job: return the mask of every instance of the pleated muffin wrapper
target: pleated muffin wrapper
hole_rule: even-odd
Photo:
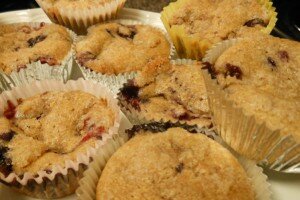
[[[200,129],[205,129],[210,128],[208,129],[213,129],[215,128],[211,126],[213,125],[209,125],[205,126],[201,124],[196,124],[193,122],[187,120],[169,119],[168,120],[153,116],[146,116],[141,113],[137,107],[132,105],[127,101],[126,97],[123,96],[121,92],[119,92],[117,97],[119,102],[119,105],[123,113],[124,113],[131,123],[137,125],[142,124],[146,124],[155,122],[168,123],[179,123],[182,125],[186,125],[191,126],[195,125]],[[170,61],[172,65],[183,65],[196,64],[197,62],[198,61],[187,59],[178,59],[176,60],[172,60]],[[127,84],[131,84],[129,83],[133,80],[129,80]],[[124,84],[123,87],[126,87],[126,84]],[[209,116],[205,116],[209,118],[211,117]]]
[[[153,134],[166,131],[170,128],[179,127],[184,129],[191,133],[196,134],[203,134],[212,139],[222,144],[224,144],[221,138],[215,134],[215,132],[207,129],[207,130],[200,129],[196,126],[185,125],[178,123],[170,123],[152,122],[154,123],[135,125],[130,129],[126,130],[126,134],[123,137],[121,142],[110,141],[112,142],[107,145],[106,151],[102,151],[97,154],[97,160],[93,161],[88,170],[84,173],[84,177],[80,180],[79,187],[76,191],[79,200],[96,200],[96,188],[102,172],[105,166],[107,156],[109,160],[109,158],[119,147],[132,138],[140,131],[151,131]],[[270,200],[271,196],[270,185],[267,181],[267,176],[263,172],[262,168],[258,167],[253,161],[248,160],[241,156],[234,154],[244,169],[249,178],[252,187],[255,194],[255,200]]]
[[[13,87],[32,82],[38,80],[48,80],[52,79],[55,80],[59,80],[65,82],[70,79],[73,67],[72,57],[74,53],[74,42],[78,36],[72,31],[67,28],[67,32],[69,33],[72,40],[73,41],[70,50],[64,58],[59,65],[50,66],[48,63],[43,64],[40,60],[32,63],[26,64],[26,66],[18,71],[13,71],[10,75],[0,71],[0,93],[6,90],[10,90]],[[29,23],[24,23],[27,25],[34,28],[39,28],[43,22],[39,23],[40,22],[33,22]],[[15,25],[17,26],[20,24],[18,23]]]
[[[300,145],[294,138],[292,134],[282,134],[280,130],[271,130],[266,124],[261,122],[252,115],[247,114],[242,108],[235,105],[232,101],[227,98],[227,95],[218,84],[216,79],[211,79],[211,76],[207,70],[203,70],[203,73],[206,84],[211,112],[212,112],[214,125],[225,142],[240,154],[248,158],[256,161],[263,166],[278,171],[289,173],[300,173]],[[213,48],[209,50],[203,61],[214,64],[218,57],[227,49],[243,39],[232,39],[216,44]]]
[[[163,10],[161,14],[161,19],[175,46],[179,57],[184,58],[194,59],[201,60],[204,56],[206,51],[211,47],[210,42],[206,38],[202,38],[198,36],[189,35],[186,31],[183,25],[176,25],[170,26],[170,22],[175,14],[177,13],[179,9],[183,7],[189,3],[189,0],[178,0],[177,2],[171,3],[166,7]],[[274,7],[272,7],[272,2],[268,0],[257,0],[262,6],[266,7],[269,12],[270,21],[266,27],[262,29],[262,32],[269,34],[275,26],[277,19],[277,14]]]
[[[127,82],[127,80],[132,79],[136,77],[137,73],[136,71],[117,74],[118,75],[109,75],[94,71],[87,67],[80,65],[81,64],[77,61],[76,56],[76,54],[74,59],[76,63],[76,64],[86,80],[93,80],[98,82],[108,87],[115,95],[116,96],[123,84]],[[170,58],[174,56],[175,56],[176,51],[174,46],[171,41],[166,31],[150,23],[145,23],[141,21],[130,19],[119,19],[111,21],[112,22],[120,23],[126,25],[148,25],[153,27],[162,32],[169,42],[170,44]],[[83,39],[83,37],[78,37],[75,43],[76,43]]]
[[[101,149],[109,141],[111,137],[117,135],[119,129],[121,117],[121,113],[116,101],[110,91],[105,87],[99,84],[81,79],[74,81],[69,81],[65,84],[59,81],[52,80],[40,81],[42,82],[37,81],[30,84],[25,84],[22,86],[13,88],[12,90],[3,92],[0,96],[0,113],[3,114],[7,104],[7,100],[9,100],[16,105],[19,98],[25,99],[29,97],[49,91],[73,91],[80,90],[95,95],[96,97],[106,99],[109,106],[115,114],[115,119],[114,124],[107,132],[102,135],[102,139],[96,142],[95,146],[89,147],[85,153],[79,153],[76,160],[66,160],[64,166],[56,165],[52,166],[49,170],[41,170],[34,174],[27,172],[22,175],[18,175],[12,172],[6,177],[0,172],[0,181],[15,190],[29,196],[37,198],[48,199],[64,197],[75,192],[75,191],[78,186],[78,182],[83,176],[83,172],[87,169],[98,149]]]
[[[124,7],[126,0],[104,0],[94,1],[92,5],[80,6],[82,5],[73,6],[59,7],[52,5],[51,1],[47,0],[35,0],[39,5],[45,12],[52,22],[65,26],[71,29],[78,34],[86,34],[87,28],[95,24],[109,20],[115,18],[120,10]],[[76,4],[76,2],[69,1],[70,4]]]

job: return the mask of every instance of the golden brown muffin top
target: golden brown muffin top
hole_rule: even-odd
[[[129,101],[132,106],[136,107],[140,115],[148,119],[153,119],[158,120],[163,119],[163,121],[182,121],[192,125],[192,124],[196,124],[201,127],[211,125],[211,119],[209,113],[209,109],[206,90],[204,80],[201,71],[201,64],[199,63],[191,64],[173,65],[166,59],[158,58],[160,59],[153,60],[139,73],[133,84],[138,88],[138,95],[137,97],[138,105],[134,105],[135,101]],[[130,89],[130,85],[127,89],[126,86],[121,91],[126,99],[126,90]]]
[[[29,23],[19,23],[21,24],[0,25],[0,70],[9,75],[13,71],[18,71],[22,68],[26,67],[26,65],[37,61],[41,61],[41,63],[46,63],[52,66],[55,65],[59,65],[71,50],[72,39],[66,28],[58,25],[41,23],[39,26],[33,26]]]
[[[293,135],[300,141],[300,67],[300,43],[298,42],[273,37],[262,34],[257,34],[242,40],[225,51],[217,60],[215,64],[216,75],[218,82],[228,96],[238,107],[242,107],[247,114],[254,115],[259,122],[265,122],[270,129],[274,130],[281,129],[283,133]]]
[[[168,58],[170,54],[170,44],[161,31],[147,25],[124,25],[116,23],[108,23],[106,24],[100,24],[89,28],[87,36],[85,37],[76,44],[76,57],[78,62],[82,65],[96,72],[107,74],[118,74],[128,72],[132,72],[140,70],[145,66],[150,59],[160,56]]]
[[[0,118],[0,142],[1,156],[4,156],[11,166],[13,171],[19,174],[30,172],[34,173],[40,170],[49,169],[54,165],[60,164],[63,167],[66,160],[76,160],[79,152],[85,153],[89,147],[94,147],[96,141],[101,138],[103,133],[107,133],[110,127],[114,125],[115,114],[109,106],[106,100],[98,98],[90,94],[79,91],[72,91],[70,92],[49,92],[26,99],[21,102],[16,107],[9,103],[9,107],[4,113],[4,117]]]
[[[96,200],[125,199],[129,200],[138,199],[170,199],[177,200],[181,199],[192,200],[196,199],[215,200],[231,200],[235,199],[244,200],[254,200],[255,198],[250,182],[243,168],[232,154],[226,149],[211,139],[201,134],[191,134],[183,129],[179,128],[172,128],[164,132],[155,134],[148,132],[138,134],[118,150],[111,158],[103,171],[97,186]]]
[[[177,0],[182,6],[179,10],[178,9],[169,23],[172,26],[176,25],[183,26],[187,34],[197,37],[200,39],[206,39],[210,44],[214,44],[223,40],[233,38],[245,34],[251,34],[253,31],[262,29],[268,25],[270,18],[268,9],[256,0],[184,0]]]
[[[81,1],[75,0],[40,0],[44,3],[47,3],[52,5],[53,6],[60,8],[61,7],[65,7],[82,8],[84,6],[92,9],[93,6],[96,5],[112,2],[112,0],[79,0]]]

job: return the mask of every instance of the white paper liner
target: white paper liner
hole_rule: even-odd
[[[60,7],[54,6],[44,0],[36,0],[36,1],[49,17],[51,21],[68,27],[76,32],[81,34],[86,33],[87,28],[97,23],[105,21],[110,19],[115,18],[118,12],[124,5],[126,0],[112,0],[109,2],[104,3],[100,1],[96,4],[90,5],[86,7],[78,6]]]
[[[154,122],[164,122],[179,123],[183,125],[185,124],[190,126],[195,125],[202,129],[202,128],[206,129],[208,127],[203,127],[202,125],[196,124],[192,122],[184,120],[171,119],[167,120],[167,121],[158,117],[151,117],[143,115],[136,109],[134,107],[127,103],[127,101],[123,98],[121,94],[118,95],[119,104],[123,113],[124,113],[131,123],[136,124],[146,124]],[[188,65],[197,63],[197,61],[189,59],[179,59],[175,60],[171,60],[171,64],[174,65]],[[213,130],[213,128],[210,129]]]
[[[278,171],[290,173],[300,173],[300,144],[296,142],[292,135],[282,135],[279,130],[272,130],[264,123],[259,122],[254,116],[248,115],[246,113],[243,109],[238,107],[231,101],[226,98],[226,94],[217,83],[216,80],[212,80],[206,69],[203,73],[205,80],[208,93],[210,108],[213,114],[213,120],[217,130],[220,135],[228,145],[229,145],[237,152],[249,158],[257,161],[261,164],[271,169]],[[208,51],[206,56],[203,61],[214,64],[217,59],[225,50],[243,39],[232,39],[234,40],[229,40],[216,44],[213,48]]]
[[[137,76],[137,72],[131,72],[123,73],[116,75],[108,75],[93,71],[90,69],[86,67],[82,66],[77,62],[76,56],[75,54],[74,59],[78,67],[82,73],[85,79],[90,80],[94,80],[108,87],[115,95],[116,96],[123,84],[127,82],[127,80],[132,79]],[[126,25],[149,25],[157,29],[162,32],[169,42],[170,44],[170,58],[174,57],[176,52],[175,48],[170,39],[166,31],[162,29],[155,24],[153,24],[150,22],[146,23],[135,19],[119,19],[111,21],[112,22],[120,23]],[[78,37],[75,43],[79,42],[82,38],[83,37]]]
[[[74,53],[74,43],[73,43],[69,52],[61,62],[59,65],[51,66],[47,64],[42,64],[41,61],[33,62],[29,64],[26,64],[26,68],[21,68],[19,72],[14,71],[8,75],[0,71],[0,93],[5,90],[9,90],[13,87],[17,86],[37,80],[46,80],[50,79],[59,80],[65,82],[70,79],[71,74],[73,65],[72,60],[72,56]],[[77,36],[73,31],[67,29],[73,42],[76,40]],[[32,27],[40,27],[40,22],[29,22],[28,25]],[[16,27],[17,25],[20,23],[16,23]]]
[[[65,161],[65,166],[56,165],[51,168],[51,173],[47,173],[43,170],[37,172],[38,176],[34,176],[37,174],[25,173],[23,177],[21,177],[13,173],[6,177],[0,172],[0,179],[9,185],[13,185],[17,184],[19,188],[14,188],[31,196],[43,198],[55,198],[65,196],[75,191],[76,187],[70,189],[71,191],[67,190],[69,184],[77,184],[78,179],[81,178],[83,172],[89,164],[97,149],[101,148],[105,143],[106,140],[113,135],[117,134],[120,125],[121,113],[116,101],[110,91],[105,87],[99,84],[86,80],[80,79],[76,81],[69,81],[65,84],[59,81],[52,80],[38,81],[14,88],[10,91],[3,92],[0,96],[0,113],[3,114],[7,104],[7,100],[9,100],[16,105],[19,98],[25,99],[29,97],[49,91],[69,91],[80,90],[94,95],[99,98],[107,99],[109,107],[112,109],[115,114],[115,119],[113,127],[110,128],[107,133],[104,133],[102,139],[97,142],[94,147],[88,148],[86,154],[79,154],[76,161],[69,160]],[[53,188],[48,188],[52,194],[45,190],[45,186],[47,181],[51,183]],[[66,176],[60,181],[56,180],[58,176]],[[62,192],[63,189],[66,189],[66,192]],[[75,174],[75,177],[71,177]],[[33,191],[31,193],[27,191]]]
[[[96,190],[99,179],[107,161],[118,148],[124,144],[128,140],[128,136],[124,136],[125,140],[121,140],[121,142],[112,141],[111,144],[107,144],[107,150],[97,153],[97,160],[94,160],[90,165],[89,169],[85,171],[84,176],[79,183],[79,187],[76,191],[77,197],[78,195],[78,200],[96,200]],[[244,169],[251,183],[253,190],[255,193],[255,200],[270,200],[271,196],[270,185],[267,181],[267,176],[263,172],[262,168],[258,167],[254,162],[243,157],[235,154],[236,157],[241,165]],[[222,143],[220,138],[214,135],[215,141]],[[110,153],[104,153],[108,151]]]

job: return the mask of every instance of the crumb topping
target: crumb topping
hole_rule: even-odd
[[[27,23],[23,23],[16,25],[0,25],[0,70],[9,75],[13,71],[18,71],[23,68],[25,68],[27,64],[38,61],[49,64],[51,66],[55,65],[59,65],[71,49],[72,39],[67,31],[64,27],[58,25],[41,23],[39,27],[32,27]]]
[[[123,146],[111,157],[102,173],[97,187],[96,200],[113,199],[142,199],[146,196],[149,199],[172,199],[176,200],[183,199],[192,200],[199,199],[233,200],[231,199],[248,200],[254,200],[255,196],[248,177],[244,169],[230,152],[216,142],[201,134],[192,134],[180,128],[172,128],[162,133],[142,132],[138,134]]]
[[[88,35],[81,40],[76,45],[76,57],[78,62],[82,65],[94,71],[107,74],[117,74],[141,70],[145,66],[149,59],[159,57],[157,56],[169,57],[170,51],[170,44],[161,31],[147,25],[125,25],[114,23],[95,25],[88,30]]]
[[[137,108],[140,114],[148,119],[163,119],[166,121],[170,120],[183,121],[200,125],[201,126],[211,126],[211,119],[209,113],[209,109],[205,85],[201,72],[201,65],[200,63],[192,65],[171,65],[167,59],[157,59],[152,61],[142,70],[134,81],[131,86],[129,84],[122,89],[121,93],[132,106]],[[135,92],[133,87],[135,87]]]
[[[268,25],[270,18],[267,7],[262,5],[256,0],[218,0],[214,1],[210,0],[189,0],[191,1],[178,0],[178,3],[182,3],[183,5],[174,15],[170,23],[171,26],[183,26],[187,34],[207,40],[210,44],[214,44],[223,40],[229,39],[244,35],[251,34],[253,31],[260,30]]]
[[[10,160],[13,167],[13,171],[19,174],[26,172],[36,172],[39,170],[43,170],[53,165],[57,164],[64,165],[66,158],[75,160],[79,152],[85,153],[86,150],[93,145],[97,139],[101,139],[103,133],[107,132],[110,127],[113,126],[115,116],[112,110],[108,106],[107,101],[103,99],[99,99],[91,94],[79,91],[72,91],[70,92],[49,92],[23,100],[20,104],[15,107],[15,115],[10,120],[5,117],[0,118],[0,147],[7,149],[1,156]],[[0,162],[0,172],[3,172],[4,164]],[[44,156],[54,158],[49,160],[43,158]]]

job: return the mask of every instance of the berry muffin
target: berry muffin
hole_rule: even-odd
[[[126,0],[83,0],[79,1],[69,0],[36,0],[36,1],[48,16],[52,22],[60,24],[66,26],[74,31],[79,34],[85,34],[88,27],[103,21],[115,18],[118,12],[124,5]]]
[[[300,43],[293,41],[273,37],[260,33],[262,34],[256,34],[251,37],[238,40],[232,40],[218,46],[210,51],[205,60],[209,62],[205,67],[205,77],[215,123],[223,139],[227,142],[237,151],[242,154],[258,161],[263,161],[272,168],[280,170],[287,169],[300,163],[300,148],[299,144],[300,140],[300,71],[299,67],[300,63]],[[221,110],[218,108],[221,104],[225,108]]]
[[[213,45],[224,40],[232,38],[240,37],[244,35],[248,35],[258,30],[261,30],[269,34],[275,25],[276,17],[275,9],[271,7],[272,4],[266,0],[261,1],[257,0],[221,0],[217,1],[205,0],[178,0],[178,1],[167,6],[162,13],[162,20],[173,41],[178,53],[182,57],[202,60],[206,50]]]
[[[159,59],[152,60],[138,75],[135,79],[130,81],[120,90],[119,97],[119,102],[124,113],[131,119],[133,123],[145,123],[144,120],[149,121],[169,121],[186,123],[190,125],[196,125],[199,127],[211,127],[211,118],[209,113],[209,109],[206,91],[204,80],[201,71],[201,63],[185,64],[171,64],[168,59],[158,58]]]
[[[110,128],[115,126],[115,122],[117,117],[115,111],[109,105],[106,99],[98,98],[91,94],[80,91],[66,91],[64,92],[48,92],[25,99],[18,99],[18,105],[14,105],[12,102],[8,101],[8,106],[0,120],[0,180],[5,183],[20,188],[17,181],[9,182],[12,179],[21,179],[20,183],[25,184],[21,181],[32,174],[38,181],[40,176],[42,177],[40,181],[43,182],[45,177],[41,174],[53,174],[57,168],[63,168],[68,165],[75,166],[75,162],[84,162],[78,160],[80,156],[88,153],[92,148],[96,148],[103,136],[110,132]],[[34,185],[28,190],[20,191],[29,195],[41,198],[56,198],[73,193],[77,186],[79,175],[69,169],[73,174],[66,178],[72,182],[63,184],[63,191],[59,191],[60,188],[55,188],[60,181],[55,179],[49,183],[45,182],[46,192],[34,191]],[[87,167],[83,163],[79,168]],[[65,175],[69,173],[68,168],[67,170]],[[51,193],[52,189],[57,192]],[[54,189],[50,186],[54,184]],[[35,180],[38,184],[42,184]]]
[[[76,58],[78,63],[82,66],[90,69],[98,73],[110,75],[116,75],[128,72],[135,72],[141,70],[147,63],[149,59],[159,57],[157,56],[169,57],[170,53],[170,44],[162,32],[148,25],[125,25],[117,23],[108,23],[106,24],[101,24],[91,27],[88,31],[88,35],[84,37],[78,42],[76,44]]]
[[[154,133],[151,131],[139,129],[135,136],[116,151],[108,162],[103,171],[97,186],[96,197],[97,200],[110,199],[179,199],[185,199],[189,200],[198,199],[224,199],[254,200],[256,197],[251,181],[245,170],[236,158],[226,149],[216,142],[204,135],[200,134],[192,134],[181,128],[171,128],[162,132]]]
[[[47,64],[51,66],[56,66],[61,65],[68,55],[70,53],[73,40],[70,34],[67,29],[61,26],[53,24],[49,24],[41,23],[37,26],[32,23],[23,23],[19,24],[0,25],[0,69],[3,74],[10,75],[14,71],[18,72],[21,69],[32,63],[40,61],[43,64]]]

